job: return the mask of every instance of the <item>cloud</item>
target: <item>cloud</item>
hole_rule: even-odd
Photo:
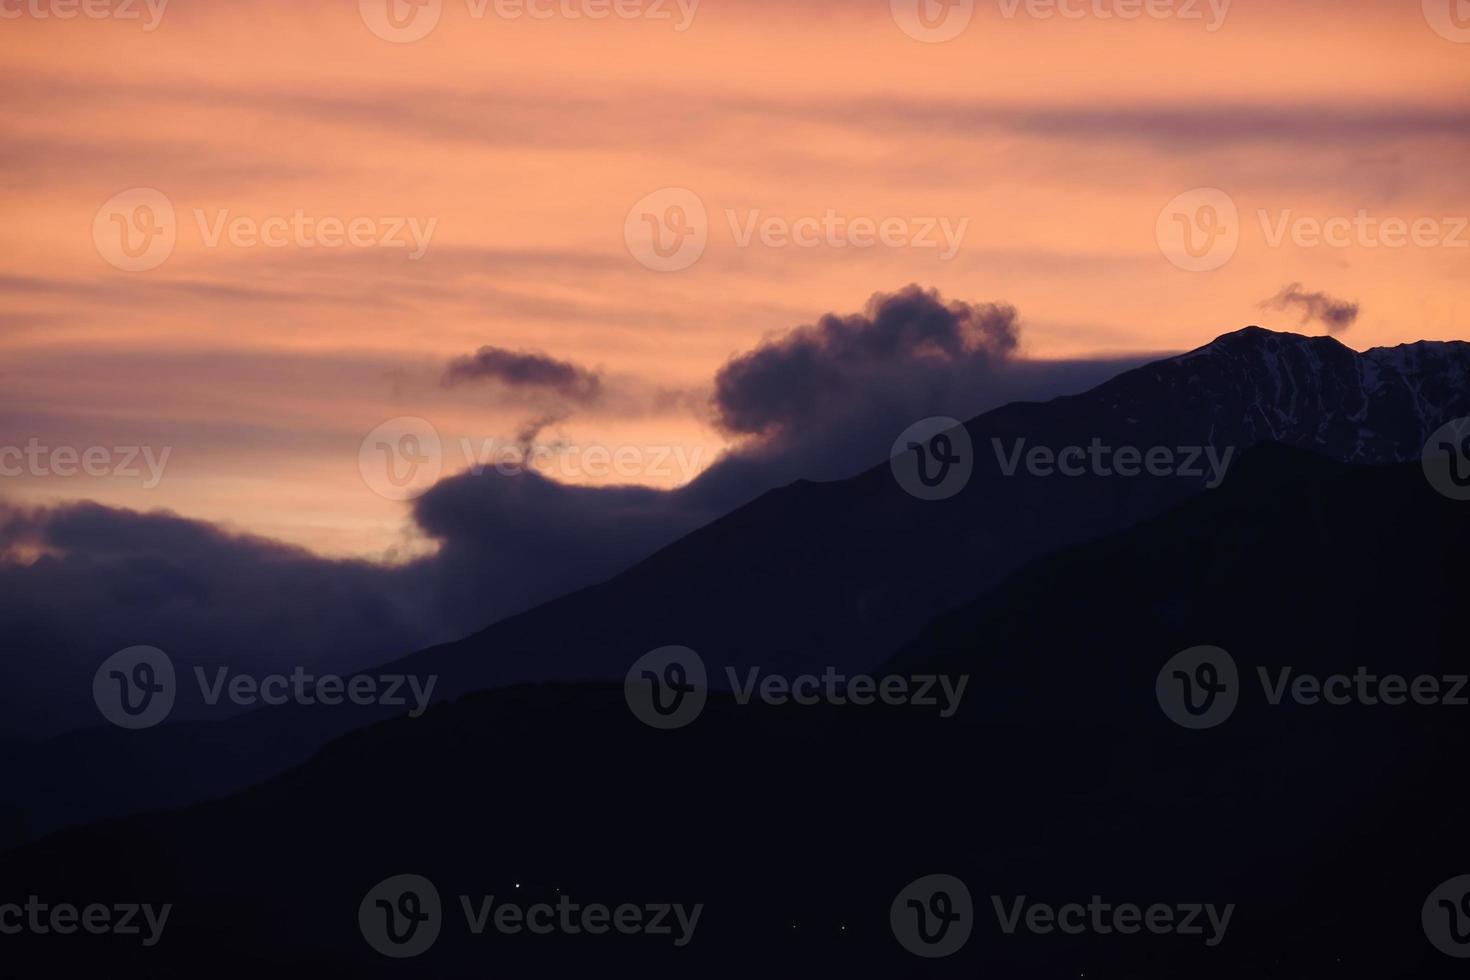
[[[520,605],[600,580],[769,489],[800,479],[831,480],[848,477],[887,458],[894,437],[916,420],[938,414],[965,420],[1009,401],[1041,399],[1084,390],[1146,359],[1033,362],[1016,357],[1020,328],[1016,311],[1007,305],[944,301],[937,292],[911,285],[889,294],[875,294],[859,314],[830,313],[732,358],[718,371],[707,412],[736,443],[689,482],[670,491],[640,487],[569,487],[538,474],[488,467],[443,480],[415,503],[416,523],[439,542],[447,589],[464,589],[463,600],[487,611],[493,604]],[[542,418],[520,434],[523,451],[532,451]],[[675,464],[680,447],[654,447]],[[491,596],[485,584],[500,583]]]
[[[707,413],[737,440],[720,458],[677,489],[567,485],[532,469],[483,467],[442,480],[412,504],[412,517],[438,551],[399,566],[325,559],[299,549],[165,513],[145,514],[87,503],[32,511],[0,505],[0,627],[10,649],[0,663],[0,736],[57,732],[98,721],[90,696],[91,674],[106,656],[124,647],[146,643],[166,649],[183,671],[226,664],[256,672],[309,668],[349,672],[461,635],[579,588],[602,581],[773,487],[799,479],[828,480],[849,476],[884,460],[896,435],[914,421],[934,414],[966,419],[1009,401],[1042,399],[1087,389],[1144,359],[1037,362],[1016,357],[1020,321],[1008,305],[945,301],[934,291],[910,286],[872,298],[861,313],[829,314],[734,357],[718,372]],[[591,372],[543,354],[479,355],[458,362],[466,383],[482,380],[585,393]],[[565,405],[526,422],[515,435],[526,453],[571,409]],[[679,473],[681,446],[636,448],[659,454]],[[688,393],[669,393],[676,403],[692,411]]]
[[[1301,283],[1295,282],[1285,286],[1272,298],[1262,301],[1260,305],[1261,309],[1273,309],[1285,311],[1298,307],[1301,312],[1301,324],[1306,324],[1313,321],[1319,322],[1332,334],[1348,329],[1357,319],[1360,311],[1358,303],[1339,300],[1323,292],[1304,292]]]
[[[565,360],[559,360],[539,352],[515,351],[484,345],[475,354],[453,358],[445,369],[441,382],[446,388],[474,382],[494,382],[513,389],[532,389],[547,390],[579,402],[588,403],[595,401],[601,393],[601,379],[597,373]]]
[[[848,415],[874,395],[874,383],[895,382],[899,374],[946,372],[954,368],[980,375],[1011,356],[1017,345],[1016,311],[1009,306],[992,304],[975,306],[961,302],[944,303],[935,291],[911,285],[893,294],[875,294],[863,313],[844,316],[828,313],[812,326],[801,327],[727,363],[716,375],[714,399],[718,424],[729,433],[760,436],[776,435],[798,426]]]
[[[91,677],[97,665],[114,651],[141,643],[167,650],[185,676],[196,666],[262,673],[302,666],[315,671],[349,670],[454,636],[450,623],[428,617],[430,584],[421,568],[393,569],[362,561],[334,561],[263,538],[232,535],[212,525],[163,512],[142,513],[84,503],[26,510],[0,504],[0,628],[6,636],[6,655],[0,662],[0,732],[6,736],[48,734],[101,721],[91,700]],[[176,709],[182,718],[197,713],[200,705],[185,698]],[[182,683],[180,695],[196,687]]]

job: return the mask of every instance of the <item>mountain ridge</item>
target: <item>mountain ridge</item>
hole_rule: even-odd
[[[1248,453],[1217,494],[1198,495],[1139,526],[1044,557],[919,638],[929,656],[906,666],[972,674],[964,709],[946,721],[916,707],[744,705],[719,692],[687,729],[655,732],[632,717],[618,683],[532,685],[483,691],[335,739],[312,762],[226,800],[74,831],[0,858],[0,879],[23,896],[39,880],[66,893],[129,894],[178,902],[169,940],[152,952],[100,940],[66,946],[67,963],[108,961],[180,976],[216,960],[223,975],[395,974],[363,941],[351,912],[377,880],[407,871],[425,875],[444,895],[502,893],[533,900],[650,898],[706,903],[699,935],[682,953],[635,939],[560,943],[503,935],[483,942],[450,927],[414,968],[439,976],[481,976],[488,965],[569,971],[616,961],[652,976],[745,975],[760,964],[869,976],[913,975],[916,961],[892,940],[887,911],[895,893],[920,874],[953,873],[975,890],[976,930],[945,968],[1034,978],[1115,973],[1139,977],[1455,976],[1458,966],[1425,943],[1416,913],[1427,892],[1470,858],[1459,832],[1470,798],[1450,767],[1468,739],[1452,708],[1274,707],[1245,700],[1220,728],[1193,732],[1171,722],[1156,701],[1154,676],[1183,643],[1223,642],[1243,668],[1280,661],[1317,672],[1383,665],[1406,671],[1464,671],[1454,596],[1463,591],[1470,510],[1434,492],[1412,463],[1369,467],[1334,462],[1297,448],[1262,445]],[[1183,939],[1006,935],[989,916],[989,895],[1084,899],[1094,893],[1115,900],[1206,899],[1239,907],[1228,937],[1214,950]],[[58,948],[36,943],[12,948],[55,969]],[[1362,522],[1355,539],[1338,530],[1354,518]],[[1402,599],[1423,601],[1406,623]]]
[[[1023,468],[1009,477],[990,458],[992,442],[1059,447],[1099,440],[1118,447],[1213,445],[1238,452],[1276,438],[1340,461],[1391,462],[1414,458],[1437,422],[1470,415],[1470,344],[1432,341],[1407,355],[1371,355],[1381,383],[1365,394],[1361,355],[1333,340],[1249,329],[1226,334],[1191,352],[1132,369],[1083,394],[1003,406],[965,423],[977,463],[968,485],[948,499],[927,502],[902,491],[885,461],[843,481],[799,482],[775,489],[674,542],[618,575],[492,625],[457,641],[411,653],[368,673],[438,675],[437,700],[520,683],[620,679],[646,651],[674,643],[698,649],[718,684],[726,667],[792,673],[869,670],[913,639],[930,621],[1001,583],[1013,571],[1050,553],[1136,525],[1205,490],[1204,477],[1037,476]],[[383,707],[322,710],[288,706],[212,723],[136,732],[96,730],[67,737],[14,764],[33,799],[57,801],[23,819],[33,834],[76,822],[188,802],[239,788],[303,760],[328,738],[397,713]],[[86,784],[57,784],[59,772],[93,772]]]

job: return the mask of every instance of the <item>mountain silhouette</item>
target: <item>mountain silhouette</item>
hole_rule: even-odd
[[[974,458],[974,474],[958,494],[940,501],[919,500],[902,489],[885,461],[846,481],[798,482],[767,494],[675,542],[616,577],[492,625],[477,634],[388,663],[378,673],[437,675],[439,698],[527,682],[619,680],[639,655],[675,643],[700,650],[718,687],[729,669],[791,672],[869,669],[906,644],[932,619],[990,589],[1023,564],[1069,546],[1127,528],[1205,491],[1212,477],[1201,454],[1199,475],[1037,475],[1021,464],[1008,476],[1005,462],[1034,447],[1206,448],[1228,461],[1264,441],[1299,447],[1342,462],[1377,464],[1416,459],[1428,435],[1449,419],[1470,415],[1470,344],[1428,342],[1357,353],[1331,338],[1298,336],[1249,327],[1196,350],[1126,372],[1086,393],[1042,403],[1012,403],[965,423]],[[238,789],[305,760],[330,737],[396,713],[398,709],[341,707],[335,709],[284,707],[214,722],[169,724],[147,731],[90,730],[14,750],[10,762],[24,810],[16,821],[32,835],[79,822],[186,803]]]
[[[1431,948],[1419,925],[1420,904],[1435,886],[1470,866],[1461,828],[1470,800],[1454,765],[1470,741],[1459,707],[1268,704],[1255,671],[1452,675],[1466,672],[1460,616],[1470,509],[1433,491],[1417,464],[1350,466],[1270,443],[1246,453],[1217,492],[1200,494],[1138,525],[1040,559],[925,628],[879,671],[966,673],[969,692],[951,719],[919,707],[742,704],[718,691],[688,728],[658,732],[634,719],[620,684],[543,684],[486,691],[338,738],[308,764],[230,799],[65,833],[0,858],[0,901],[40,891],[175,903],[168,939],[150,951],[96,936],[58,947],[27,939],[11,947],[19,963],[42,957],[51,969],[97,965],[160,976],[219,974],[480,976],[502,970],[634,969],[646,976],[829,972],[862,976],[944,975],[1190,977],[1453,976],[1459,964]],[[703,903],[697,935],[682,949],[650,936],[469,935],[456,897],[492,894],[502,900]],[[1096,895],[1115,902],[1210,902],[1235,906],[1228,934],[1214,947],[1195,937],[1004,933],[991,896],[1060,903]],[[357,905],[379,880],[404,872],[429,878],[444,899],[444,930],[430,951],[407,963],[380,958],[359,933]],[[933,872],[958,876],[974,895],[974,934],[956,955],[930,964],[901,949],[890,930],[889,905],[906,883]],[[1190,731],[1165,716],[1155,680],[1176,652],[1203,643],[1225,648],[1241,670],[1240,707],[1217,728]]]

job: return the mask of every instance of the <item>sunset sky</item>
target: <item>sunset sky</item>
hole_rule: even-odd
[[[460,439],[513,441],[524,430],[579,446],[679,448],[625,478],[661,487],[683,483],[731,442],[705,409],[715,372],[734,355],[829,312],[856,313],[873,293],[916,283],[951,299],[1016,307],[1024,356],[1045,359],[1188,349],[1248,323],[1323,334],[1308,302],[1262,306],[1290,284],[1360,310],[1336,335],[1352,348],[1467,337],[1470,294],[1470,9],[1434,0],[1245,0],[1153,5],[1176,16],[1106,17],[1143,0],[1071,0],[1066,18],[1042,3],[982,0],[955,38],[924,42],[900,0],[702,0],[619,0],[628,17],[589,18],[613,0],[541,0],[546,17],[506,17],[524,4],[448,0],[422,8],[391,0],[173,0],[162,7],[87,0],[109,16],[60,18],[66,0],[0,0],[5,175],[0,191],[0,446],[168,447],[166,476],[0,476],[0,500],[33,506],[82,499],[141,510],[159,508],[342,556],[415,549],[407,504],[366,485],[358,464],[364,438],[388,418],[428,419],[444,441],[443,475],[464,468]],[[573,387],[448,383],[447,366],[485,346],[543,353],[596,377],[597,398]],[[1237,211],[1238,247],[1191,272],[1159,237],[1177,200],[1204,234],[1217,199],[1196,189],[1219,189]],[[635,230],[693,200],[706,216],[681,212],[708,244],[686,269],[657,269]],[[173,249],[152,268],[132,269],[113,232],[161,199],[172,212]],[[838,229],[799,246],[756,230],[766,218]],[[1371,222],[1319,243],[1310,228],[1362,214]],[[1416,241],[1383,242],[1385,218],[1419,229]],[[555,468],[568,482],[617,482],[616,476]],[[863,248],[862,218],[892,234]],[[419,40],[389,39],[397,22],[426,31]],[[270,225],[274,245],[255,240],[248,228]]]

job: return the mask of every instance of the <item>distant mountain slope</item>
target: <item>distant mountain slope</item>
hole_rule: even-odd
[[[500,683],[557,678],[615,677],[643,651],[669,642],[698,646],[713,663],[775,667],[866,666],[911,637],[921,623],[986,588],[1026,561],[1147,518],[1199,491],[1210,477],[1032,476],[1024,466],[1008,477],[1000,461],[1020,448],[1065,446],[1208,447],[1238,453],[1265,440],[1306,448],[1345,462],[1380,463],[1418,459],[1427,436],[1449,419],[1470,415],[1470,343],[1423,343],[1359,354],[1330,338],[1281,334],[1251,326],[1192,352],[1134,369],[1082,395],[1004,406],[966,424],[976,455],[975,474],[961,494],[932,503],[908,497],[883,463],[850,480],[827,484],[798,483],[773,492],[673,544],[621,575],[468,637],[400,661],[395,669],[441,673],[452,690],[469,691]]]
[[[619,679],[638,656],[655,647],[676,643],[699,649],[718,682],[725,666],[789,671],[869,668],[906,643],[932,618],[995,585],[1020,565],[1071,545],[1137,524],[1200,492],[1209,476],[1031,475],[1024,466],[1006,476],[997,457],[1038,446],[1203,447],[1239,453],[1266,438],[1308,448],[1345,461],[1373,463],[1417,458],[1427,435],[1448,419],[1470,415],[1470,343],[1424,343],[1358,354],[1334,340],[1246,328],[1187,354],[1134,369],[1082,395],[1005,406],[966,423],[975,452],[975,472],[963,491],[945,501],[920,501],[899,488],[886,461],[849,480],[823,484],[799,482],[768,494],[674,543],[615,578],[515,616],[461,641],[420,652],[381,668],[386,673],[438,674],[440,698],[525,681]],[[28,835],[80,821],[192,801],[238,788],[306,759],[327,737],[388,716],[392,711],[344,708],[330,710],[283,708],[212,724],[166,727],[142,733],[93,730],[56,740],[16,761],[17,783],[30,787],[22,823]]]
[[[1454,765],[1470,746],[1462,707],[1265,706],[1259,694],[1243,695],[1235,716],[1211,731],[1189,731],[1165,719],[1153,686],[1162,665],[1183,646],[1221,644],[1248,675],[1258,666],[1327,672],[1465,673],[1461,600],[1469,583],[1470,507],[1435,494],[1415,465],[1353,469],[1274,446],[1248,454],[1218,493],[1201,495],[1149,522],[1028,566],[995,591],[933,624],[901,657],[909,666],[971,674],[964,710],[947,721],[921,709],[740,706],[718,695],[688,729],[654,732],[631,717],[618,685],[544,686],[481,693],[341,738],[308,765],[231,800],[74,832],[0,858],[0,901],[37,891],[175,902],[170,932],[155,951],[83,936],[68,945],[12,943],[14,962],[67,968],[88,961],[159,976],[235,975],[472,976],[531,968],[550,973],[609,968],[650,976],[772,975],[1249,978],[1461,976],[1461,965],[1431,948],[1419,926],[1419,906],[1437,884],[1470,868],[1470,796]],[[542,900],[703,902],[696,939],[681,951],[645,937],[468,936],[461,921],[420,959],[395,963],[370,952],[357,931],[356,905],[377,880],[405,872],[434,880],[454,917],[459,893]],[[990,896],[1036,901],[1232,902],[1233,924],[1217,947],[1186,937],[1004,934]],[[888,905],[907,881],[937,872],[966,880],[979,911],[972,939],[954,958],[928,964],[903,951],[889,933]]]

